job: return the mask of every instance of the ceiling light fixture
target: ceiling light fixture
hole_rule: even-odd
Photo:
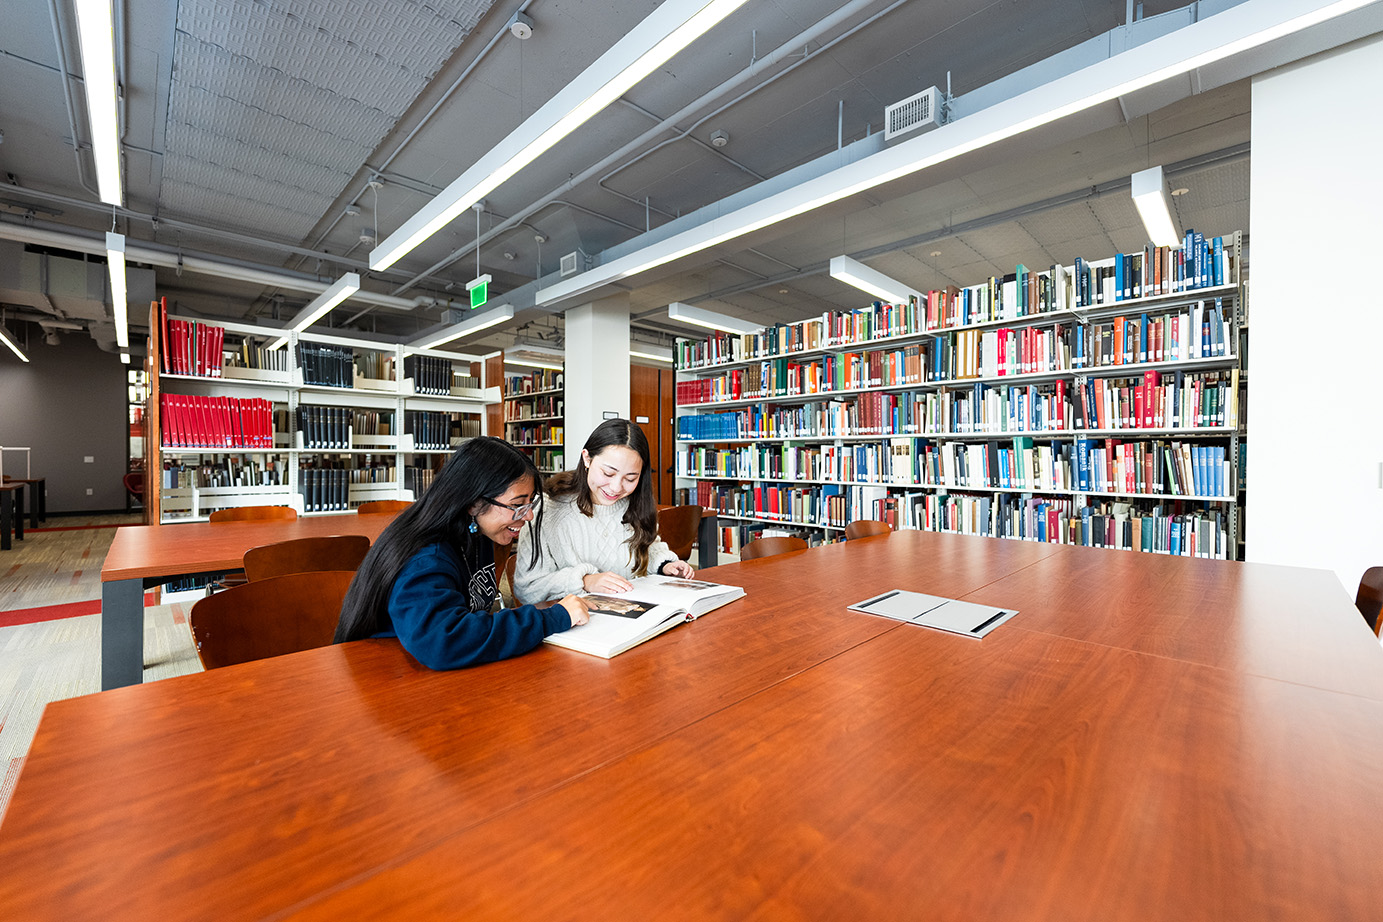
[[[466,320],[412,341],[409,345],[421,349],[430,349],[472,333],[494,326],[512,319],[514,312],[513,305],[505,304],[491,311],[470,317]]]
[[[1162,166],[1158,166],[1131,174],[1131,195],[1150,239],[1156,246],[1176,247],[1181,243],[1180,234],[1173,219],[1167,194]]]
[[[629,356],[663,363],[672,364],[673,360],[670,350],[667,355],[659,354],[655,354],[640,350],[648,348],[641,346],[639,351],[630,348]]]
[[[129,350],[128,310],[128,296],[126,274],[125,247],[125,235],[107,231],[106,238],[108,268],[111,290],[112,306],[117,345],[123,350]]]
[[[1371,0],[1342,0],[1324,5],[1285,1],[1281,3],[1244,3],[1014,96],[906,141],[644,247],[535,291],[535,303],[540,306],[582,295],[613,282],[633,276],[894,181],[1158,83],[1245,52],[1368,5]]]
[[[830,259],[829,272],[832,277],[892,304],[906,304],[910,297],[922,298],[921,293],[890,277],[852,258],[843,255]]]
[[[469,208],[616,99],[743,4],[747,0],[704,0],[694,3],[663,3],[598,59],[375,248],[370,255],[370,268],[377,271],[387,268]]]
[[[361,281],[358,273],[351,272],[345,274],[305,306],[288,325],[287,330],[301,332],[359,290]],[[287,343],[289,338],[286,333],[268,346],[269,350],[277,349]]]
[[[76,0],[75,4],[92,147],[101,202],[118,206],[123,204],[120,168],[120,152],[117,110],[117,84],[114,61],[114,32],[111,0]]]
[[[730,333],[743,334],[753,333],[762,329],[762,325],[735,318],[679,302],[675,302],[669,305],[668,312],[669,318],[685,323]]]
[[[4,326],[0,324],[0,340],[21,360],[27,364],[31,361],[20,347],[10,331]]]

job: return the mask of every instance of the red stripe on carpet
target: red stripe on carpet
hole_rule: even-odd
[[[101,612],[101,599],[85,601],[0,612],[0,627],[5,627],[36,623],[94,614]],[[145,593],[144,605],[152,604],[152,593]]]

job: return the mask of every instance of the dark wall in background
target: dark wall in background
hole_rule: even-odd
[[[122,478],[126,470],[127,392],[126,370],[116,354],[102,352],[85,333],[65,333],[59,346],[45,346],[36,328],[32,329],[27,352],[32,361],[26,365],[0,346],[0,446],[31,446],[33,475],[47,478],[47,508],[50,513],[123,510],[126,504]],[[5,452],[4,472],[23,477],[24,454]]]

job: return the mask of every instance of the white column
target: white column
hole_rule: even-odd
[[[593,429],[604,419],[613,416],[628,418],[630,407],[630,378],[628,354],[629,334],[629,300],[627,294],[619,294],[570,309],[565,313],[565,464],[568,469],[573,468],[581,448]]]
[[[1249,379],[1246,558],[1253,561],[1332,569],[1352,598],[1364,568],[1383,563],[1383,415],[1379,414],[1380,378],[1379,344],[1383,342],[1383,319],[1377,283],[1383,191],[1379,160],[1383,145],[1383,122],[1370,113],[1370,102],[1383,96],[1383,41],[1375,36],[1256,77],[1252,85]]]

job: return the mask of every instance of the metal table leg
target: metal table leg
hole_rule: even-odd
[[[102,690],[143,683],[144,592],[142,579],[131,579],[103,582],[102,587],[101,637]]]

